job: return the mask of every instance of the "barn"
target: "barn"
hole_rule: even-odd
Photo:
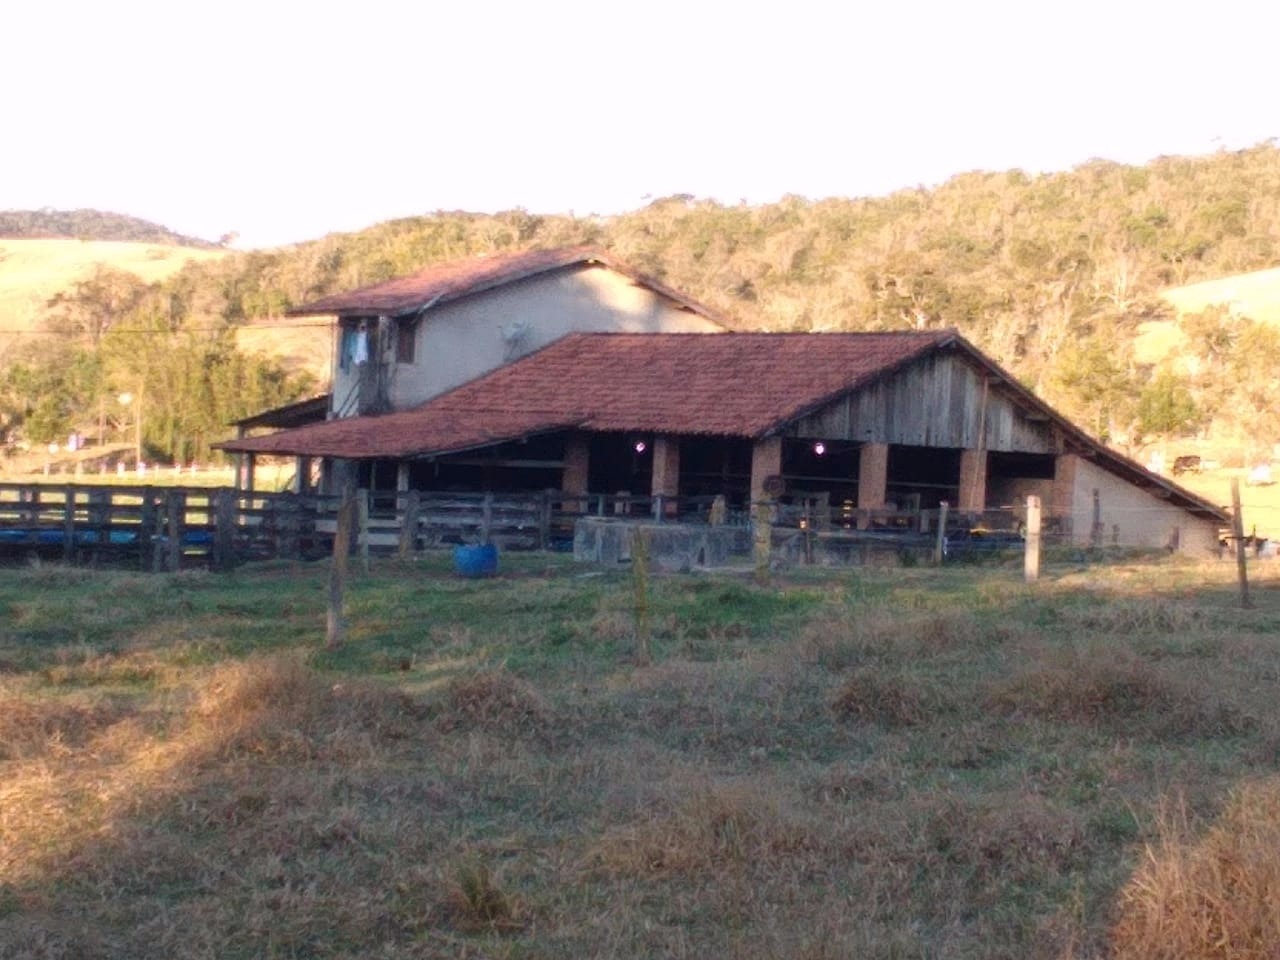
[[[1203,552],[1216,549],[1224,511],[1105,446],[1059,415],[955,331],[796,334],[649,332],[568,332],[525,354],[404,408],[347,416],[222,445],[248,458],[269,455],[321,460],[330,480],[353,464],[361,486],[376,490],[527,492],[554,489],[566,497],[623,494],[662,498],[661,510],[679,518],[682,503],[720,496],[730,511],[743,515],[751,503],[763,500],[821,502],[836,523],[853,528],[895,527],[944,503],[973,527],[1012,515],[1029,494],[1042,498],[1049,528],[1071,543],[1102,542]],[[506,307],[519,315],[518,297]]]

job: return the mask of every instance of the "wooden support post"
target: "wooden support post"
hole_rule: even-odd
[[[941,565],[944,559],[947,524],[949,505],[948,501],[941,501],[939,508],[939,517],[935,540],[933,561],[935,565]]]
[[[480,540],[482,545],[486,545],[490,543],[493,515],[493,506],[494,498],[492,493],[486,493],[483,500],[482,507],[482,517],[480,535]]]
[[[145,570],[154,565],[155,560],[154,556],[155,538],[157,529],[156,502],[154,489],[149,486],[143,488],[138,537],[139,563],[140,568]]]
[[[359,530],[357,542],[362,572],[367,575],[370,571],[370,490],[360,490],[356,499],[358,516],[358,526]]]
[[[63,537],[63,561],[69,564],[73,562],[75,557],[75,529],[76,495],[74,486],[68,485],[64,488]]]
[[[552,490],[544,490],[539,505],[540,512],[539,517],[539,548],[544,551],[550,549],[550,543],[553,509],[553,501],[557,493]],[[579,513],[582,505],[580,501],[575,501],[572,512]]]
[[[753,504],[777,496],[779,491],[767,489],[771,477],[780,477],[782,460],[782,438],[777,436],[757,439],[753,444],[751,470],[750,497]]]
[[[1104,526],[1102,520],[1100,497],[1100,492],[1098,488],[1094,488],[1092,492],[1092,521],[1090,537],[1090,545],[1094,548],[1101,548],[1104,534]]]
[[[1024,558],[1024,577],[1026,582],[1033,583],[1038,580],[1040,572],[1041,534],[1042,525],[1040,496],[1029,495],[1026,502],[1026,524]]]
[[[728,520],[727,500],[724,494],[719,494],[714,497],[709,513],[708,520],[709,525],[718,526],[726,524]]]
[[[214,539],[213,565],[215,569],[224,571],[232,569],[235,563],[236,509],[237,494],[233,490],[221,489],[215,494],[215,507],[214,520],[215,524]]]
[[[804,502],[802,523],[804,538],[804,547],[805,563],[810,566],[814,564],[814,535],[813,531],[814,521],[813,505],[816,501],[811,498],[805,498]]]
[[[402,506],[402,516],[399,543],[399,556],[401,560],[406,560],[417,551],[417,539],[420,509],[420,493],[416,490],[408,490],[400,495]]]
[[[588,436],[581,434],[572,434],[566,439],[563,461],[561,488],[566,497],[565,506],[566,512],[575,513],[584,512],[587,505],[581,498],[585,498],[588,492],[590,461],[590,446]]]
[[[180,568],[185,527],[185,494],[179,490],[166,491],[165,504],[167,519],[167,569],[176,573]]]
[[[349,555],[351,547],[351,532],[356,519],[355,489],[352,483],[344,486],[343,495],[337,516],[328,589],[328,603],[326,633],[326,647],[331,650],[341,647],[345,627],[344,620],[344,598]]]
[[[1243,529],[1243,521],[1238,478],[1233,477],[1231,482],[1232,502],[1232,528],[1235,545],[1237,567],[1241,601],[1241,608],[1246,609],[1251,609],[1253,605],[1250,597],[1247,568],[1246,552]]]
[[[820,531],[829,531],[831,528],[831,498],[830,491],[823,491],[817,495],[815,500],[816,520],[816,528]]]
[[[753,549],[755,564],[755,575],[759,582],[766,582],[768,578],[772,547],[773,504],[768,502],[755,502],[753,506]]]
[[[886,501],[887,489],[889,445],[880,443],[864,443],[859,452],[859,467],[857,489],[857,508],[861,511],[868,511],[884,507]],[[867,529],[870,525],[870,512],[859,512],[858,516],[858,529]]]
[[[660,522],[665,518],[674,518],[677,510],[676,498],[679,494],[680,446],[678,437],[657,434],[654,439],[650,495],[655,497],[655,521]]]
[[[988,457],[985,449],[965,450],[961,452],[958,512],[966,514],[981,514],[986,508],[987,463]]]

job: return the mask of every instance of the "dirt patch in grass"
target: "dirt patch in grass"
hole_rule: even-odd
[[[1274,960],[1280,941],[1280,780],[1272,778],[1245,784],[1234,792],[1218,822],[1199,835],[1190,827],[1185,809],[1177,803],[1167,805],[1158,821],[1159,838],[1145,849],[1140,865],[1119,896],[1112,943],[1114,960],[1169,960],[1186,957],[1239,960]]]

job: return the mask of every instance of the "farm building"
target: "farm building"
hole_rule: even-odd
[[[528,492],[554,490],[569,498],[603,494],[666,498],[658,510],[679,515],[682,502],[722,495],[730,512],[765,498],[817,502],[847,527],[890,525],[945,502],[973,524],[1034,494],[1041,497],[1051,527],[1072,541],[1208,550],[1216,548],[1224,511],[1103,446],[1048,407],[954,331],[836,334],[728,333],[706,308],[600,254],[575,249],[446,267],[305,306],[299,312],[337,312],[340,326],[328,419],[222,445],[244,457],[289,456],[325,463],[330,483],[338,465],[357,464],[360,485],[375,490]]]

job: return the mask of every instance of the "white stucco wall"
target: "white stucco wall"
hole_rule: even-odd
[[[1193,556],[1204,556],[1216,552],[1218,545],[1218,523],[1202,519],[1143,490],[1086,460],[1078,459],[1072,494],[1072,520],[1073,542],[1080,544],[1088,544],[1093,520],[1093,489],[1099,491],[1104,544],[1112,544],[1115,527],[1119,527],[1118,543],[1122,545],[1161,548],[1169,545],[1174,527],[1179,528],[1179,549]]]
[[[571,332],[724,332],[719,325],[678,305],[602,265],[584,265],[544,274],[432,308],[424,314],[416,329],[415,363],[403,364],[394,362],[394,337],[389,337],[390,397],[394,409],[408,408],[543,347]],[[338,370],[335,363],[334,378],[335,409],[343,409],[343,400],[355,387],[357,370]]]

